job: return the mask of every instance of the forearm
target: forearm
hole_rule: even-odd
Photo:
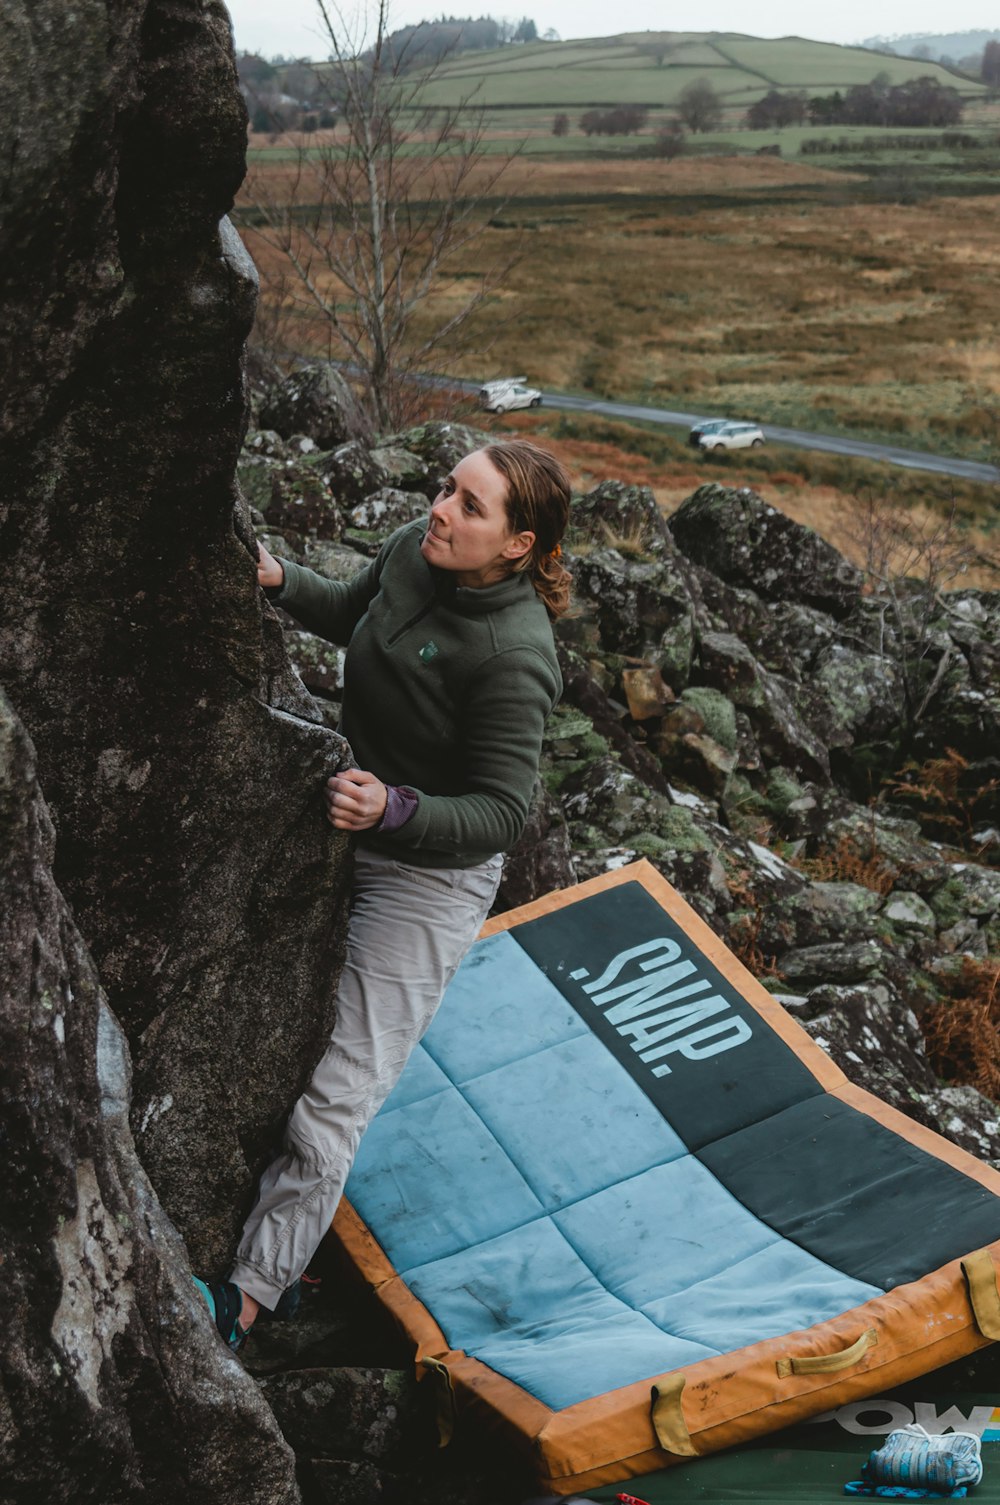
[[[342,644],[348,641],[355,625],[367,606],[377,586],[371,566],[347,582],[332,581],[308,568],[283,559],[284,580],[280,588],[269,592],[269,599],[291,615],[309,631],[329,641]]]

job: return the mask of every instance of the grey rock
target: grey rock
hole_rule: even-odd
[[[524,830],[514,848],[506,855],[503,874],[494,908],[496,912],[502,913],[530,902],[541,895],[571,886],[574,880],[568,829],[558,800],[539,781]]]
[[[275,430],[257,429],[248,432],[244,441],[241,459],[258,460],[270,459],[283,462],[293,457],[291,450],[282,437]]]
[[[375,446],[372,450],[372,458],[386,476],[389,487],[407,492],[420,492],[422,496],[422,515],[426,514],[426,494],[430,480],[429,466],[423,458],[399,444],[387,442]]]
[[[1000,913],[1000,870],[983,867],[973,863],[939,863],[938,872],[939,881],[928,895],[928,899],[941,927],[946,928],[964,918],[988,919]]]
[[[888,897],[883,910],[883,917],[897,929],[905,932],[919,934],[933,934],[937,928],[937,922],[933,910],[917,893],[897,889]]]
[[[919,1023],[912,1011],[897,1004],[884,1003],[856,988],[853,997],[844,997],[836,1009],[805,1020],[804,1028],[831,1057],[850,1080],[928,1127],[938,1127],[933,1109],[928,1106],[927,1097],[938,1090],[938,1083],[927,1058]]]
[[[837,643],[819,655],[813,671],[813,687],[829,706],[830,745],[850,747],[854,742],[876,740],[890,736],[899,727],[898,699],[902,692],[902,674],[897,665],[890,660],[859,652]]]
[[[354,440],[339,446],[329,453],[316,457],[311,462],[330,490],[337,504],[346,511],[390,483],[389,471],[376,459],[374,452],[362,441]]]
[[[627,559],[614,549],[602,548],[573,561],[574,595],[594,602],[603,651],[630,656],[659,665],[664,678],[675,692],[687,684],[694,651],[696,615],[688,580],[671,558],[649,561]]]
[[[233,475],[247,417],[241,353],[255,313],[256,273],[226,215],[245,172],[246,112],[238,87],[229,19],[220,5],[172,7],[150,0],[116,11],[37,0],[28,10],[8,6],[0,79],[5,121],[18,148],[7,165],[0,260],[11,271],[0,294],[0,474],[4,476],[5,564],[31,591],[8,591],[0,602],[0,660],[8,692],[37,749],[41,781],[59,834],[55,872],[134,1052],[133,1126],[140,1156],[161,1200],[202,1271],[226,1263],[262,1158],[331,1028],[347,874],[346,844],[322,818],[322,781],[349,757],[289,668],[278,621],[255,584],[256,542]],[[239,1039],[247,1072],[238,1081],[218,1041]]]
[[[126,1041],[104,995],[86,946],[52,877],[55,831],[36,784],[34,748],[0,692],[0,1043],[5,1069],[4,1152],[0,1162],[0,1259],[4,1272],[4,1300],[0,1305],[0,1472],[5,1500],[130,1505],[179,1497],[204,1505],[293,1505],[298,1499],[293,1459],[256,1387],[221,1342],[193,1285],[184,1247],[138,1162],[129,1126],[130,1060]]]
[[[273,389],[259,408],[260,427],[272,429],[286,440],[295,435],[307,435],[322,450],[333,449],[350,437],[357,424],[357,406],[348,384],[330,362],[318,362],[294,370]]]
[[[372,1463],[359,1460],[311,1459],[308,1466],[308,1476],[313,1487],[318,1505],[383,1505],[394,1502],[403,1505],[403,1501],[413,1490],[397,1478],[388,1477]]]
[[[269,523],[279,531],[289,532],[300,538],[311,536],[335,540],[342,535],[344,524],[343,512],[335,499],[325,478],[315,463],[308,460],[288,461],[271,471],[271,495],[265,510]]]
[[[603,548],[609,546],[630,554],[655,556],[676,551],[663,515],[650,488],[609,480],[601,483],[591,491],[574,499],[570,516],[570,541],[587,541]]]
[[[790,598],[842,618],[849,612],[860,592],[862,575],[816,533],[796,523],[746,488],[734,490],[711,482],[699,488],[671,517],[668,527],[682,552],[729,583],[745,586],[769,600],[782,601]]]
[[[416,1383],[412,1376],[404,1371],[346,1367],[302,1369],[263,1378],[260,1386],[285,1435],[297,1452],[335,1457],[354,1454],[379,1462],[399,1458],[416,1411]]]
[[[336,581],[347,581],[354,577],[364,565],[364,561],[355,550],[341,543],[320,539],[307,539],[304,544],[300,561],[325,578]]]
[[[309,692],[339,698],[343,693],[345,650],[304,630],[290,629],[285,632],[285,644],[290,661]]]
[[[979,1159],[1000,1167],[1000,1114],[996,1103],[971,1086],[938,1087],[921,1095],[921,1103],[925,1117],[937,1131]]]
[[[426,494],[430,497],[436,495],[441,480],[451,471],[461,458],[493,441],[493,435],[460,423],[428,421],[414,426],[394,437],[405,450],[420,457],[427,465]]]
[[[407,491],[392,487],[384,487],[370,496],[349,511],[347,519],[351,527],[371,532],[386,537],[397,528],[416,519],[426,519],[428,515],[428,505],[426,497],[420,492]]]
[[[833,943],[792,949],[779,958],[779,967],[784,976],[794,981],[830,981],[840,983],[848,983],[863,980],[878,970],[883,961],[882,950],[873,940],[863,940],[850,943]]]
[[[830,770],[827,746],[799,714],[782,680],[759,665],[746,645],[730,633],[702,632],[699,641],[700,675],[707,683],[723,693],[748,716],[758,746],[767,759],[779,762],[808,778],[829,780]]]

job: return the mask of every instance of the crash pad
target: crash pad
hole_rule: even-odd
[[[415,1342],[416,1357],[458,1415],[473,1409],[527,1450],[543,1486],[569,1494],[733,1445],[940,1366],[1000,1335],[995,1259],[1000,1250],[1000,1176],[957,1148],[854,1087],[651,866],[643,861],[492,920],[465,960],[398,1085],[365,1136],[334,1229],[349,1257]]]

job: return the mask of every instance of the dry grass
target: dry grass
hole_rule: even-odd
[[[852,837],[845,834],[828,851],[809,858],[799,857],[792,860],[792,864],[805,874],[812,882],[846,882],[863,886],[878,894],[885,896],[892,890],[898,875],[878,854],[874,838],[867,850]]]
[[[543,414],[515,413],[494,424],[499,429],[534,434],[566,465],[576,490],[585,491],[610,477],[650,487],[664,512],[669,515],[701,484],[711,481],[734,487],[747,485],[796,522],[817,532],[860,568],[864,565],[864,549],[856,531],[854,496],[833,486],[810,484],[806,475],[798,472],[775,472],[765,478],[753,469],[752,461],[741,467],[737,455],[721,474],[719,466],[694,452],[677,462],[655,462],[621,444],[565,438],[549,432],[553,420]],[[971,553],[986,557],[996,553],[995,533],[970,524],[963,533]],[[997,571],[985,564],[971,567],[961,575],[962,586],[997,589]],[[910,500],[907,507],[916,522],[930,521],[938,514],[918,500]]]
[[[964,956],[958,970],[941,978],[942,988],[949,996],[949,1001],[933,1005],[922,1014],[921,1022],[930,1060],[936,1072],[946,1080],[973,1086],[996,1101],[1000,1096],[1000,963],[996,958],[979,960]]]

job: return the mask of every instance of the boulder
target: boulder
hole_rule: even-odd
[[[307,631],[298,629],[287,629],[285,635],[285,645],[290,661],[306,688],[312,693],[340,699],[343,693],[345,650]]]
[[[702,632],[699,641],[699,678],[721,692],[746,714],[758,746],[765,757],[791,768],[807,779],[829,780],[830,768],[827,745],[799,713],[787,683],[758,664],[748,647],[732,633]]]
[[[8,164],[0,240],[1,470],[6,566],[32,589],[7,592],[0,601],[0,674],[37,750],[39,778],[57,830],[55,873],[129,1040],[134,1062],[133,1129],[146,1172],[202,1272],[226,1264],[258,1172],[287,1109],[330,1035],[348,878],[347,843],[324,820],[321,792],[325,777],[350,757],[289,668],[278,621],[256,586],[256,541],[234,475],[247,415],[241,352],[255,312],[256,273],[226,215],[245,172],[246,120],[224,8],[146,0],[116,11],[37,0],[28,11],[8,3],[0,82],[5,121],[20,145]],[[187,1388],[179,1379],[161,1419],[174,1426]],[[151,1400],[145,1425],[161,1423]]]
[[[411,1374],[395,1370],[343,1367],[335,1368],[302,1369],[263,1378],[260,1383],[266,1400],[276,1414],[283,1433],[297,1452],[328,1455],[337,1458],[356,1453],[375,1462],[399,1459],[412,1426],[416,1407],[416,1384]]]
[[[331,362],[322,361],[296,368],[271,389],[260,405],[258,419],[260,427],[273,430],[285,440],[296,434],[308,436],[320,450],[330,450],[347,441],[358,426],[357,405],[349,386]]]
[[[539,780],[524,831],[514,847],[505,857],[503,874],[494,907],[494,912],[503,913],[532,901],[543,894],[569,887],[574,881],[568,830],[559,802]]]
[[[312,462],[330,490],[337,504],[346,511],[373,493],[390,484],[390,476],[386,469],[376,458],[371,448],[359,440],[353,440],[337,447],[329,453],[318,456]]]
[[[699,487],[669,519],[670,532],[683,554],[729,583],[746,587],[763,597],[777,602],[792,599],[842,619],[858,599],[863,576],[833,548],[811,530],[791,520],[748,488],[730,489],[713,482]]]
[[[289,532],[301,539],[311,536],[335,541],[341,537],[344,526],[344,517],[325,477],[315,464],[307,461],[288,461],[270,471],[271,493],[265,511],[269,524],[282,532]]]
[[[865,939],[854,942],[836,942],[791,949],[779,958],[779,969],[783,975],[797,985],[807,983],[815,985],[827,981],[838,983],[852,983],[865,980],[878,971],[883,962],[882,948],[873,940]]]
[[[350,527],[384,538],[388,537],[395,529],[411,521],[428,518],[428,500],[420,491],[408,491],[393,487],[383,487],[352,508],[346,516]]]
[[[155,1505],[172,1497],[206,1505],[291,1505],[298,1500],[293,1458],[255,1385],[220,1341],[192,1281],[185,1249],[139,1164],[129,1127],[130,1063],[126,1040],[103,993],[91,957],[51,873],[56,832],[36,784],[34,749],[5,697],[0,693],[0,1043],[5,1071],[2,1099],[5,1150],[0,1161],[0,1259],[4,1272],[4,1299],[0,1306],[0,1471],[5,1500],[102,1505]]]
[[[665,519],[650,488],[608,479],[589,492],[574,499],[570,516],[569,538],[571,543],[583,541],[602,547],[612,547],[633,556],[655,556],[675,552]]]
[[[430,468],[424,459],[401,444],[386,441],[375,446],[372,451],[372,458],[385,474],[390,487],[407,492],[427,492],[429,484],[433,484],[432,494],[436,495],[437,485],[430,480]],[[426,497],[424,497],[423,513],[426,514]]]
[[[465,455],[494,441],[495,436],[460,423],[427,421],[409,428],[394,438],[405,450],[420,457],[427,465],[426,494],[431,498],[436,495],[441,481]]]
[[[645,560],[627,559],[617,550],[605,547],[573,560],[574,594],[593,602],[599,629],[600,645],[605,653],[619,654],[658,664],[666,681],[676,693],[687,684],[695,649],[696,601],[688,575],[673,557]]]

